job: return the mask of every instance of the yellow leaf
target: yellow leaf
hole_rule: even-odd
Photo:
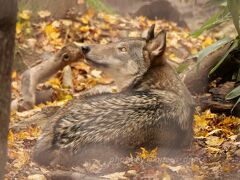
[[[29,10],[24,10],[18,14],[18,17],[25,20],[29,20],[31,16],[32,12]]]
[[[9,129],[8,138],[8,143],[11,144],[14,142],[14,135],[12,131],[10,130]]]
[[[105,14],[103,15],[103,19],[107,22],[111,24],[116,24],[117,22],[117,17],[113,15]]]
[[[146,159],[148,155],[148,152],[145,148],[141,147],[140,150],[141,148],[141,152],[137,152],[137,156],[143,159]]]
[[[56,31],[56,29],[50,24],[48,25],[46,25],[45,29],[45,33],[48,34],[49,34]]]
[[[54,40],[58,38],[60,35],[60,33],[58,31],[53,25],[50,24],[45,27],[45,32],[48,37]]]
[[[83,16],[80,20],[83,24],[87,25],[89,22],[89,18],[86,17],[88,16]]]
[[[17,71],[16,73],[15,69],[12,73],[12,77],[11,75],[12,79],[16,79],[17,75]]]
[[[81,32],[88,32],[90,28],[89,26],[81,26],[80,29]]]
[[[155,159],[157,156],[158,149],[156,148],[151,151],[150,152],[145,149],[146,148],[141,147],[140,150],[141,148],[141,152],[137,152],[136,154],[138,158],[139,157],[143,159],[150,160],[151,159]]]
[[[25,139],[27,139],[29,137],[29,133],[25,132],[20,132],[16,134],[16,138],[20,140]]]
[[[216,136],[209,136],[208,138],[207,136],[207,140],[206,143],[210,146],[220,146],[224,141],[224,139],[222,138],[220,138]]]
[[[65,97],[65,100],[69,100],[73,99],[73,96],[71,94],[67,94]]]
[[[204,48],[212,44],[213,43],[213,39],[211,37],[207,37],[202,44],[202,48]]]
[[[177,61],[177,58],[175,54],[173,53],[172,52],[169,56],[169,58],[173,61]]]
[[[214,154],[219,152],[221,150],[219,148],[208,146],[207,149],[209,153],[214,153]]]
[[[17,35],[21,33],[22,31],[22,29],[23,25],[19,22],[17,22],[16,25],[16,33]]]
[[[78,70],[82,70],[88,73],[90,72],[90,66],[82,62],[76,62],[78,63],[74,63],[73,66],[74,68]]]
[[[202,40],[204,40],[205,37],[202,35],[201,34],[198,38]]]
[[[54,40],[57,39],[58,39],[58,38],[60,35],[61,34],[57,32],[53,32],[50,34],[50,38]]]
[[[25,31],[27,34],[31,34],[32,33],[32,29],[30,28],[26,28]]]
[[[51,79],[47,81],[47,83],[52,85],[52,87],[57,89],[61,87],[61,83],[59,79],[57,78],[51,78]]]
[[[108,30],[112,27],[108,24],[102,24],[101,27],[101,29],[106,30]],[[100,30],[100,29],[99,28],[99,30]]]
[[[208,123],[204,117],[203,116],[195,115],[194,116],[195,124],[196,128],[202,129],[207,128],[205,127],[209,124]]]
[[[29,130],[30,135],[34,137],[38,137],[40,134],[40,130],[37,128],[30,127]]]
[[[224,122],[221,122],[222,125],[227,126],[232,126],[234,124],[238,125],[239,123],[240,125],[240,118],[232,116],[228,116],[230,117],[225,117],[223,121]]]
[[[213,118],[217,117],[217,114],[211,113],[211,111],[210,110],[206,110],[204,114],[205,118],[209,119],[213,119]]]

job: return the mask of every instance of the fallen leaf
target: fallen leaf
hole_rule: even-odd
[[[84,33],[84,32],[88,32],[90,29],[90,27],[88,26],[81,26],[79,30]]]
[[[22,23],[18,22],[16,24],[16,34],[19,35],[22,31],[23,26]]]
[[[219,136],[208,136],[206,142],[209,146],[220,146],[224,141],[224,139],[222,138],[217,137]]]
[[[8,142],[9,146],[12,146],[14,142],[14,135],[12,131],[10,130],[9,129],[8,138]]]
[[[96,78],[100,78],[101,77],[102,71],[100,71],[95,69],[91,71],[91,75],[95,77]]]
[[[163,163],[163,165],[162,163],[160,167],[165,168],[167,168],[174,172],[180,173],[178,172],[180,171],[184,168],[183,167],[179,165],[180,166],[171,166],[167,164]]]
[[[35,175],[30,175],[26,178],[29,180],[47,180],[45,176],[41,174],[33,174]]]
[[[140,158],[148,160],[155,159],[157,156],[158,149],[156,148],[150,151],[150,152],[145,149],[145,148],[142,147],[140,148],[141,152],[138,152],[136,153],[137,157],[141,157]]]
[[[207,37],[202,44],[202,48],[204,48],[210,45],[214,42],[212,38],[211,37]]]
[[[41,18],[45,18],[51,16],[51,12],[46,10],[42,10],[38,12],[39,17]]]
[[[114,173],[102,176],[101,177],[113,180],[120,180],[118,179],[125,180],[126,179],[127,180],[127,177],[123,176],[125,175],[125,172],[116,172]]]
[[[18,17],[24,20],[29,20],[31,16],[32,12],[29,10],[24,10],[18,13]]]

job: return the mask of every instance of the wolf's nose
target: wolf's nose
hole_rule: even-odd
[[[82,47],[82,51],[85,55],[86,54],[90,51],[90,47],[88,46],[82,46],[81,49]]]

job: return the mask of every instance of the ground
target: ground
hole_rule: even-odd
[[[215,114],[208,110],[204,112],[197,110],[194,117],[194,140],[191,148],[185,150],[180,157],[158,157],[156,153],[158,149],[150,150],[142,148],[136,157],[129,156],[123,159],[112,159],[112,161],[107,163],[101,163],[97,161],[86,162],[82,167],[71,168],[70,172],[76,172],[77,176],[86,175],[93,178],[98,177],[113,179],[185,179],[240,179],[240,136],[239,134],[240,122],[239,118],[222,114]],[[106,43],[126,37],[138,37],[148,29],[152,23],[156,23],[157,30],[164,29],[168,30],[167,41],[167,50],[166,54],[173,64],[178,65],[188,57],[196,53],[214,42],[219,38],[219,34],[210,33],[206,35],[202,35],[198,38],[192,38],[188,29],[179,28],[175,23],[163,20],[151,21],[143,17],[132,18],[93,12],[91,9],[84,14],[79,15],[73,11],[69,11],[66,15],[66,19],[53,19],[49,11],[41,11],[37,13],[38,20],[32,21],[32,11],[26,10],[19,12],[16,33],[18,50],[23,48],[40,54],[49,53],[54,53],[65,44],[74,41],[81,43]],[[64,87],[63,80],[64,72],[60,72],[54,77],[39,87],[40,89],[44,86],[52,86],[56,93],[55,101],[38,105],[32,110],[21,112],[12,111],[9,135],[9,147],[6,179],[44,179],[57,170],[61,170],[59,173],[67,171],[62,167],[41,167],[31,161],[31,153],[38,137],[41,133],[43,125],[39,123],[42,116],[46,110],[58,106],[62,106],[76,94],[85,90],[91,88],[97,84],[109,84],[111,79],[102,76],[102,72],[92,68],[82,62],[71,65],[73,80],[73,87],[68,88]],[[14,71],[12,75],[13,79],[12,85],[13,99],[19,97],[19,73]],[[52,119],[45,117],[48,122]],[[34,60],[31,60],[30,64],[34,64]]]

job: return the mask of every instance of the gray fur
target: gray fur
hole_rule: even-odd
[[[128,52],[116,54],[116,49],[122,42],[115,43],[107,45],[97,45],[91,46],[91,51],[86,56],[87,60],[97,66],[106,70],[120,68],[125,68],[125,71],[120,71],[118,75],[122,77],[120,80],[115,77],[118,86],[123,84],[121,92],[114,94],[107,93],[91,95],[75,99],[57,113],[55,118],[51,122],[45,130],[37,143],[34,154],[34,158],[38,163],[48,165],[52,163],[59,163],[64,165],[77,163],[94,158],[102,159],[127,152],[134,151],[139,147],[167,149],[178,149],[186,146],[191,143],[192,136],[193,102],[191,95],[172,68],[167,63],[163,56],[156,54],[150,55],[155,49],[148,48],[148,43],[144,40],[134,40],[124,41],[127,46]],[[162,43],[161,47],[154,45],[155,39],[150,41],[152,47],[160,49],[166,46]],[[135,66],[137,72],[131,73],[133,67],[125,65],[131,61]],[[166,36],[161,36],[163,42]]]

